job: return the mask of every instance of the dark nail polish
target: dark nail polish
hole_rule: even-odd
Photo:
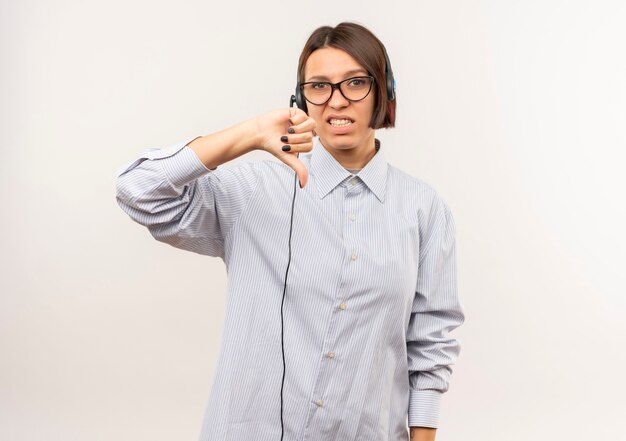
[[[299,179],[298,182],[298,183],[301,189],[304,187],[302,185]]]
[[[293,125],[293,123],[291,119],[289,119],[288,122],[290,125]]]
[[[289,129],[288,127],[288,133],[293,134],[295,133],[295,130],[294,129],[290,127]]]
[[[285,134],[285,136],[281,136],[280,140],[282,140],[280,141],[284,143],[288,142],[288,138]]]
[[[286,152],[291,150],[291,146],[289,145],[284,145],[282,148],[282,150]]]

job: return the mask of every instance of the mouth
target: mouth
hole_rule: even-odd
[[[328,118],[327,123],[336,128],[346,127],[354,123],[353,119],[347,118],[337,118],[332,117]]]

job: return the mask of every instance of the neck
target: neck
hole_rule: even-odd
[[[334,157],[337,162],[347,169],[361,169],[365,167],[369,161],[373,158],[377,151],[375,147],[375,134],[373,130],[371,134],[360,146],[347,149],[342,149],[328,148],[324,146],[329,153]]]

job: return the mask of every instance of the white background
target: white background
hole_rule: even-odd
[[[463,347],[448,392],[444,397],[438,441],[625,440],[626,226],[624,158],[626,110],[626,5],[623,1],[479,0],[391,2],[201,1],[2,1],[0,9],[0,196],[2,202],[0,288],[0,440],[197,440],[221,339],[225,297],[225,272],[221,261],[174,249],[155,240],[121,211],[115,201],[115,171],[147,147],[162,147],[221,129],[268,110],[286,105],[294,87],[298,55],[309,34],[318,26],[352,19],[369,27],[386,44],[397,81],[398,113],[396,129],[378,131],[388,161],[432,184],[451,207],[457,226],[459,288],[468,321],[455,332]],[[268,159],[260,153],[248,159]]]

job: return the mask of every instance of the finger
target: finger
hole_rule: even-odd
[[[316,127],[316,123],[314,119],[312,118],[307,117],[306,119],[299,123],[290,126],[288,132],[299,133],[308,132],[312,132]]]
[[[279,156],[279,159],[295,171],[298,177],[299,182],[301,188],[304,188],[308,180],[308,172],[306,168],[302,162],[298,158],[295,154],[287,153]]]
[[[298,108],[294,107],[290,107],[290,115],[289,119],[290,125],[296,125],[301,123],[307,119],[308,115],[302,110]]]
[[[295,144],[311,142],[313,138],[313,132],[306,132],[304,133],[294,134],[290,134],[284,135],[280,137],[280,142],[286,144]]]
[[[286,144],[282,146],[282,151],[284,152],[295,153],[303,153],[311,151],[313,148],[313,143],[311,142],[306,142],[308,143],[290,144]]]

